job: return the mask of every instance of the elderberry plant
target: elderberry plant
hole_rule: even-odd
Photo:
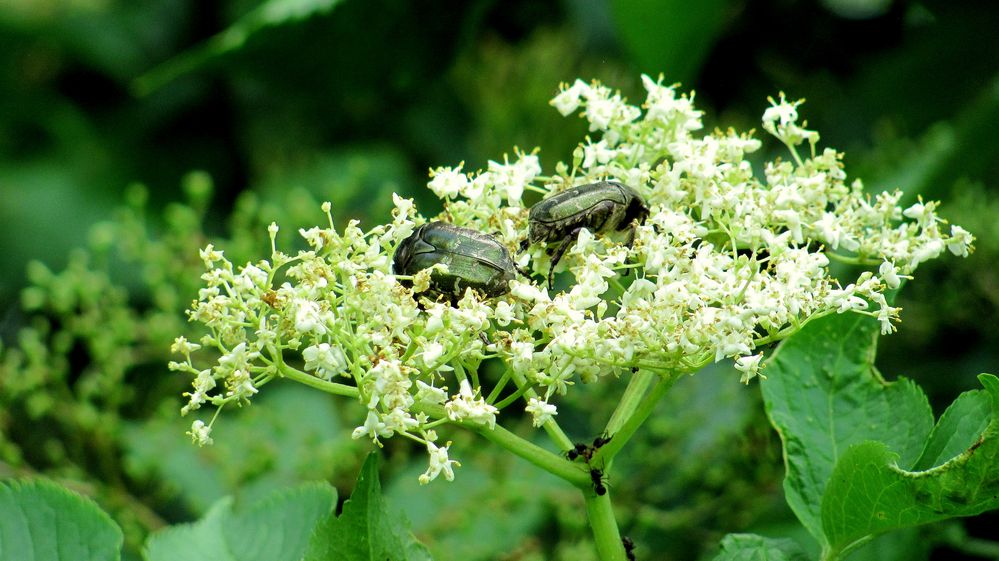
[[[188,316],[208,329],[198,343],[179,337],[171,349],[183,357],[169,366],[194,377],[184,415],[209,404],[217,410],[209,422],[194,420],[189,433],[196,444],[210,444],[212,427],[223,408],[247,405],[267,383],[285,378],[361,402],[367,410],[352,435],[376,443],[399,434],[425,447],[430,461],[419,482],[457,477],[450,443],[437,432],[452,426],[468,428],[583,490],[600,557],[618,559],[623,551],[605,488],[593,485],[592,472],[609,464],[676,380],[713,362],[733,360],[744,384],[761,375],[763,347],[789,337],[817,318],[848,312],[876,317],[883,335],[893,332],[900,313],[885,297],[924,262],[947,252],[966,257],[973,248],[971,233],[938,217],[936,201],[900,207],[901,191],[865,194],[861,180],[848,180],[839,151],[819,147],[819,135],[798,118],[799,101],[771,98],[761,128],[787,146],[790,156],[755,166],[748,157],[762,147],[752,131],[716,130],[706,135],[693,97],[643,75],[647,98],[639,108],[599,82],[564,84],[551,103],[565,117],[577,112],[589,123],[589,134],[574,151],[572,162],[557,162],[545,176],[537,152],[519,151],[470,174],[461,165],[432,169],[428,186],[444,203],[444,211],[432,219],[419,214],[412,201],[394,195],[393,222],[364,229],[356,220],[337,231],[330,203],[322,205],[328,224],[298,231],[311,248],[290,256],[279,249],[279,225],[270,224],[270,258],[237,266],[211,244],[200,253],[207,271]],[[630,242],[583,229],[555,271],[569,271],[551,291],[546,284],[552,248],[538,243],[515,257],[524,275],[510,282],[508,293],[488,300],[471,289],[452,300],[432,297],[430,269],[409,276],[392,272],[393,251],[422,224],[434,219],[493,235],[515,255],[528,232],[527,192],[535,200],[574,186],[612,179],[633,188],[651,211]],[[630,383],[605,430],[611,438],[579,463],[548,451],[502,428],[502,410],[521,407],[563,452],[575,447],[557,423],[558,401],[577,383],[597,383],[607,377],[630,376]],[[846,283],[830,275],[831,260],[865,267]],[[485,378],[478,367],[489,358],[504,364],[500,376]]]

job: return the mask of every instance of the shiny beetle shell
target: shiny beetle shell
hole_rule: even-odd
[[[617,231],[622,231],[642,222],[648,217],[649,211],[640,195],[629,187],[615,181],[604,181],[577,186],[556,194],[535,204],[530,210],[528,239],[525,245],[540,242],[561,242],[560,246],[553,252],[551,269],[548,280],[551,287],[553,270],[583,227],[595,233]]]
[[[573,233],[578,234],[579,228],[586,228],[593,232],[621,231],[629,227],[636,220],[641,223],[648,215],[648,209],[640,196],[632,189],[620,183],[611,180],[577,186],[561,192],[539,202],[532,207],[529,214],[529,243],[563,241]]]
[[[393,271],[398,274],[411,275],[440,263],[448,265],[448,272],[434,271],[431,276],[431,292],[460,297],[468,287],[474,289],[489,297],[499,296],[509,291],[509,281],[515,277],[515,265],[507,249],[495,238],[477,231],[441,222],[430,222],[419,227],[397,247],[393,259]]]

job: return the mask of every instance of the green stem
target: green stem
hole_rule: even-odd
[[[880,265],[880,261],[864,258],[860,256],[849,256],[840,254],[830,251],[826,251],[825,254],[829,259],[846,264],[864,266],[869,266]]]
[[[590,489],[583,491],[587,510],[587,514],[593,534],[596,550],[601,561],[626,561],[626,555],[613,511],[609,493],[602,495],[597,495]]]
[[[636,391],[631,391],[631,384],[622,399],[622,404],[627,399],[629,403],[625,406],[619,406],[620,413],[616,410],[607,426],[608,435],[612,436],[611,440],[594,453],[591,460],[592,465],[606,465],[624,446],[653,411],[660,400],[671,387],[677,378],[678,374],[669,374],[663,377],[641,371],[635,375],[632,383],[636,386]],[[643,398],[638,390],[640,386],[649,384],[650,380],[645,379],[646,375],[656,378],[650,392]],[[611,422],[618,426],[612,428]]]
[[[357,399],[359,396],[359,391],[356,387],[343,384],[326,381],[296,369],[282,362],[278,368],[280,375],[292,380],[328,393]]]
[[[639,370],[632,375],[628,385],[623,394],[615,410],[606,425],[606,430],[608,435],[612,435],[619,430],[626,420],[634,411],[637,407],[649,386],[657,376],[648,371]]]
[[[498,425],[491,429],[483,425],[467,423],[460,423],[465,427],[471,429],[487,439],[544,470],[582,489],[589,489],[590,483],[589,474],[584,464],[571,462],[566,459],[522,438]]]
[[[497,424],[492,428],[481,424],[458,420],[456,424],[477,433],[485,438],[533,464],[581,489],[588,488],[590,481],[589,474],[584,465],[577,463],[571,462],[562,456],[549,451],[513,433]],[[415,411],[425,413],[430,416],[442,419],[447,419],[447,413],[442,405],[418,402],[412,407]]]

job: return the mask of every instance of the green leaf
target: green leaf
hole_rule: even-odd
[[[151,536],[146,545],[145,557],[146,561],[170,561],[178,559],[189,561],[300,561],[315,527],[332,512],[336,504],[336,491],[326,483],[314,483],[300,486],[292,490],[276,493],[243,509],[233,509],[231,499],[225,498],[216,503],[202,519],[195,523],[168,528]]]
[[[99,561],[120,559],[123,535],[116,523],[92,501],[82,497],[54,483],[42,480],[0,482],[0,559],[27,561]]]
[[[926,463],[936,466],[925,471],[909,471],[898,466],[897,455],[881,442],[866,442],[849,447],[836,466],[822,502],[823,529],[833,551],[841,551],[861,539],[887,531],[957,516],[970,516],[999,507],[999,378],[985,374],[978,377],[986,391],[965,393],[951,406],[939,422],[927,447]],[[982,415],[979,405],[983,397],[990,401],[991,411],[982,416],[962,422],[958,415]],[[984,429],[979,431],[969,445],[955,443],[967,443],[981,417],[989,420]],[[944,461],[944,455],[955,454]]]
[[[416,561],[429,560],[430,556],[425,547],[416,540],[403,517],[389,508],[382,494],[378,473],[378,455],[372,452],[365,462],[350,500],[345,503],[340,517],[331,516],[317,528],[310,542],[304,561],[366,561],[370,560],[389,561]]]
[[[788,539],[779,539],[769,538],[753,534],[727,534],[721,542],[721,551],[714,557],[712,561],[808,561],[808,556],[795,541]]]
[[[962,393],[943,414],[934,428],[920,458],[913,467],[914,471],[926,470],[943,464],[973,445],[990,424],[993,405],[991,396],[986,392],[975,390]]]
[[[709,0],[693,3],[682,0],[615,0],[611,3],[619,40],[635,61],[640,70],[655,77],[661,72],[665,74],[667,83],[678,81],[688,82],[693,80],[714,43],[724,29],[729,9],[729,0]]]
[[[241,48],[256,33],[267,28],[304,20],[310,17],[330,11],[341,0],[267,0],[223,31],[198,46],[179,55],[158,66],[135,80],[134,87],[138,95],[146,95],[156,90],[182,75],[193,71],[213,59]]]
[[[787,501],[802,523],[816,539],[823,541],[820,507],[822,497],[835,465],[850,446],[871,440],[879,440],[898,455],[900,465],[912,466],[920,455],[933,424],[932,411],[923,392],[910,380],[887,383],[872,366],[879,326],[872,318],[855,314],[844,314],[823,318],[811,323],[783,343],[773,355],[766,370],[767,379],[760,383],[769,417],[781,436],[787,470],[784,485]]]

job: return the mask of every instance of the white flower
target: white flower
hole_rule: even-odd
[[[187,341],[187,339],[183,336],[179,336],[174,341],[170,349],[171,353],[188,355],[200,349],[201,345]]]
[[[211,426],[207,425],[202,420],[195,420],[192,424],[191,430],[186,433],[191,437],[193,442],[199,446],[211,445],[214,440],[210,437],[211,431]]]
[[[422,474],[418,478],[421,485],[427,484],[435,479],[442,473],[447,481],[454,481],[454,474],[452,465],[460,467],[460,463],[449,459],[448,450],[452,442],[448,442],[445,446],[439,447],[432,442],[427,441],[427,448],[429,459],[428,469]]]
[[[497,323],[499,325],[504,327],[509,325],[515,318],[515,308],[506,301],[500,301],[496,303],[493,312],[493,316]]]
[[[962,257],[967,257],[973,248],[972,244],[975,238],[972,234],[963,228],[957,225],[952,225],[951,230],[951,236],[947,243],[948,250],[955,255]]]
[[[215,262],[221,261],[224,259],[224,255],[222,251],[215,250],[214,246],[212,244],[208,244],[204,249],[200,250],[199,254],[207,269],[211,269],[214,265]]]
[[[435,193],[439,198],[446,199],[452,199],[463,193],[467,190],[469,183],[468,177],[460,171],[464,164],[462,163],[455,168],[445,167],[440,167],[430,172],[431,179],[428,183],[429,189]]]
[[[616,155],[618,151],[609,148],[606,140],[602,140],[596,143],[587,143],[584,147],[583,151],[584,155],[582,167],[587,168],[595,166],[596,164],[605,165],[611,161]]]
[[[797,106],[801,104],[801,100],[791,103],[787,102],[783,94],[781,94],[779,103],[770,98],[771,106],[766,109],[763,115],[762,120],[764,124],[764,128],[776,136],[778,127],[786,127],[796,122],[798,118]]]
[[[365,436],[370,437],[374,442],[378,442],[378,437],[390,437],[393,433],[381,419],[375,411],[369,410],[364,424],[354,429],[352,436],[353,439],[359,439]]]
[[[533,426],[540,427],[557,414],[557,408],[553,405],[541,400],[531,397],[525,410],[532,415],[533,421]]]
[[[342,349],[338,346],[332,346],[326,342],[321,344],[309,346],[302,352],[305,362],[304,366],[306,370],[316,370],[319,377],[328,380],[337,375],[345,372],[347,365],[347,361]]]
[[[511,293],[514,296],[523,300],[538,302],[548,301],[549,299],[548,295],[535,285],[514,280],[510,283]]]
[[[193,383],[193,392],[182,394],[189,397],[189,403],[180,409],[183,416],[192,410],[198,410],[200,406],[208,401],[208,396],[210,391],[215,388],[217,384],[209,369],[206,369],[198,372]]]
[[[589,91],[589,86],[585,83],[577,79],[570,87],[563,84],[558,95],[551,101],[551,105],[555,107],[563,116],[567,116],[577,110],[580,105],[580,97]]]
[[[895,289],[899,287],[901,283],[900,278],[898,274],[898,270],[892,262],[886,260],[879,266],[879,273],[887,286],[891,289]]]
[[[943,252],[945,245],[943,241],[939,239],[931,239],[915,248],[911,255],[911,259],[909,263],[910,268],[913,270],[921,263],[936,258]]]
[[[467,379],[463,379],[460,383],[458,395],[452,396],[452,400],[444,406],[449,419],[453,421],[469,421],[476,424],[482,424],[494,429],[495,425],[495,418],[498,413],[498,409],[491,405],[487,404],[483,398],[476,398]]]
[[[317,335],[324,335],[327,331],[324,318],[320,311],[320,307],[318,303],[314,301],[301,298],[297,298],[291,303],[295,311],[295,329],[300,332],[305,333],[313,333]]]
[[[755,355],[745,356],[740,356],[735,363],[735,368],[743,373],[739,381],[747,385],[751,379],[757,376],[763,377],[760,373],[760,362],[762,358],[762,352]]]
[[[424,364],[428,367],[432,367],[435,366],[440,357],[444,355],[444,346],[440,343],[435,341],[425,344],[422,356]]]
[[[427,384],[417,379],[416,383],[418,390],[415,399],[418,402],[433,404],[444,404],[447,399],[447,395],[446,388],[437,388]]]
[[[259,356],[259,352],[249,352],[246,342],[241,342],[228,352],[219,358],[216,368],[217,373],[222,376],[230,375],[234,372],[248,369],[252,361]]]

